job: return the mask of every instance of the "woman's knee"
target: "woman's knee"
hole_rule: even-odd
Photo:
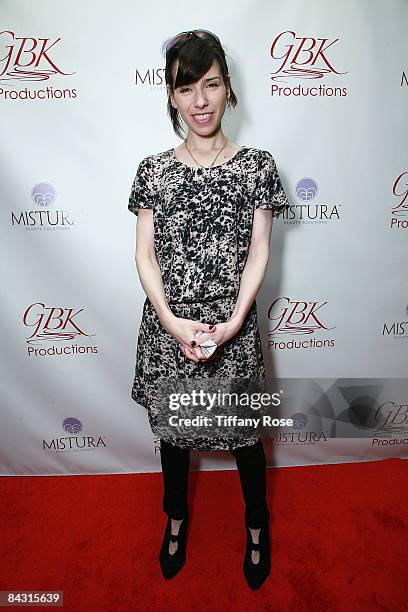
[[[255,444],[248,446],[239,447],[231,450],[231,452],[235,458],[239,458],[250,457],[259,453],[263,453],[264,451],[262,441],[260,437]]]
[[[175,444],[168,442],[164,440],[160,440],[160,450],[162,450],[168,453],[182,455],[188,455],[189,453],[189,449],[187,449],[179,447]]]

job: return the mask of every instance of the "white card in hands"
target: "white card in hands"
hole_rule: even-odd
[[[209,339],[199,345],[205,357],[210,357],[215,351],[217,347],[217,345],[213,340]],[[198,330],[195,335],[195,336],[199,336],[205,333],[200,330]]]

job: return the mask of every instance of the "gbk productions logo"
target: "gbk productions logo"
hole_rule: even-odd
[[[288,297],[283,296],[273,301],[268,311],[268,318],[272,325],[269,332],[268,349],[273,350],[325,349],[335,347],[335,339],[331,337],[320,339],[316,335],[329,332],[336,327],[329,327],[326,320],[327,316],[326,310],[327,302],[311,301],[304,301],[292,300]],[[290,340],[284,339],[280,341],[279,337],[288,335],[295,336],[299,336],[302,338]]]
[[[387,337],[391,337],[395,340],[401,340],[399,339],[408,340],[408,304],[405,308],[405,315],[406,319],[384,322],[382,330],[382,336]]]
[[[38,37],[18,36],[12,30],[2,30],[0,34],[0,99],[7,101],[60,100],[67,99],[75,99],[77,95],[77,89],[66,87],[60,88],[49,86],[37,88],[18,86],[22,82],[36,83],[40,81],[49,81],[56,78],[60,80],[66,76],[72,76],[76,72],[63,72],[57,58],[60,45],[61,38],[54,39]]]
[[[299,85],[294,86],[290,85],[282,86],[276,83],[282,82],[287,83],[291,80],[326,80],[330,77],[338,78],[338,75],[343,75],[349,72],[336,70],[334,56],[339,38],[334,39],[305,36],[297,36],[296,32],[288,30],[278,34],[273,41],[270,50],[270,55],[276,68],[271,74],[271,96],[286,96],[305,97],[309,96],[322,97],[344,97],[348,95],[347,87],[330,86],[322,83],[313,86]]]
[[[279,416],[290,417],[294,424],[288,431],[280,430],[271,432],[269,439],[278,444],[313,444],[327,441],[332,438],[343,439],[369,439],[371,447],[392,446],[400,445],[408,449],[408,403],[406,399],[407,379],[361,379],[357,378],[347,379],[310,379],[284,379],[286,400],[281,406],[283,410]],[[297,410],[294,406],[302,408]]]
[[[85,435],[83,431],[83,424],[77,417],[67,417],[62,424],[62,428],[64,435],[60,437],[54,437],[42,440],[42,449],[45,451],[53,451],[57,454],[65,453],[84,452],[95,451],[100,448],[107,448],[107,437],[99,434],[95,435]]]
[[[342,205],[315,202],[318,194],[318,186],[316,181],[310,177],[304,177],[297,182],[295,189],[296,196],[300,203],[290,206],[290,213],[285,211],[284,218],[284,223],[295,224],[326,224],[332,221],[337,221],[340,219],[339,208]]]
[[[408,227],[408,171],[402,171],[393,183],[392,192],[395,197],[395,204],[392,209],[391,214],[390,229],[407,229]]]
[[[78,221],[78,216],[75,218],[72,212],[64,209],[52,209],[57,198],[56,190],[49,182],[38,182],[31,190],[31,199],[37,208],[29,210],[23,210],[18,212],[11,210],[11,226],[24,228],[28,231],[68,231],[72,229]]]
[[[377,427],[376,434],[381,433],[385,435],[394,434],[408,434],[408,401],[398,402],[394,400],[388,400],[381,403],[375,413],[374,417]]]
[[[80,355],[98,355],[98,346],[89,346],[86,340],[84,344],[78,344],[78,340],[84,339],[97,335],[85,333],[79,314],[83,312],[83,308],[79,309],[64,307],[57,307],[47,306],[43,303],[37,302],[28,306],[23,316],[23,324],[31,334],[26,337],[27,351],[29,357]]]

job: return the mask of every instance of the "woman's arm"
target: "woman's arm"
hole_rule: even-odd
[[[164,329],[179,343],[181,349],[186,356],[197,362],[206,359],[200,349],[189,346],[192,340],[193,342],[197,330],[207,333],[211,338],[212,331],[209,324],[205,324],[200,321],[178,317],[172,312],[166,299],[160,266],[156,257],[154,242],[154,230],[153,213],[151,209],[145,209],[139,208],[136,234],[136,265],[142,286],[147,296],[154,308]]]
[[[258,208],[254,210],[251,240],[244,269],[241,276],[239,291],[234,309],[230,319],[222,323],[218,323],[214,328],[214,332],[212,336],[204,334],[200,337],[200,343],[206,341],[210,336],[219,347],[238,333],[242,326],[246,316],[256,297],[262,284],[266,272],[269,256],[270,241],[273,219],[272,210]]]
[[[230,325],[238,331],[241,327],[249,310],[259,291],[265,276],[269,257],[270,241],[273,219],[272,210],[256,209],[254,212],[253,225],[250,245],[246,263],[241,276],[240,287],[234,310],[229,320]]]
[[[156,257],[154,243],[154,233],[153,212],[149,209],[139,209],[136,230],[136,266],[142,286],[148,298],[152,304],[159,318],[162,325],[166,328],[175,317],[170,308],[166,299],[160,267]]]

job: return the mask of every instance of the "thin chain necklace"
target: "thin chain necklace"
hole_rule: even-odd
[[[226,138],[223,146],[213,161],[211,165],[207,167],[203,166],[196,160],[187,146],[187,144],[185,140],[184,142],[185,146],[188,152],[192,158],[201,168],[206,169],[212,168],[215,162],[225,147],[228,140],[228,138]]]

